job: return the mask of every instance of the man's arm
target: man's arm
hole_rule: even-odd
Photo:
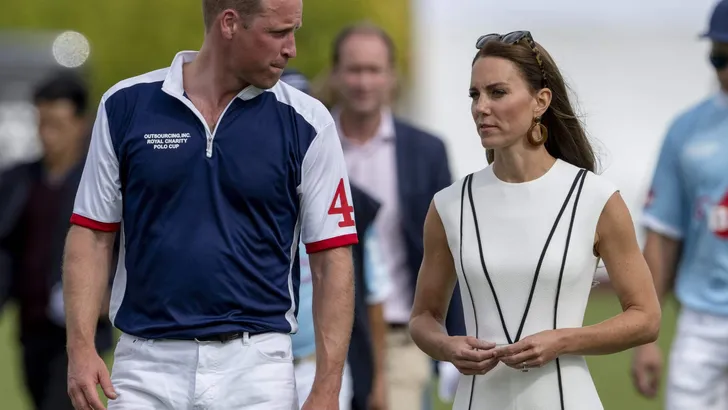
[[[122,200],[118,158],[114,149],[107,112],[106,102],[102,98],[94,125],[88,154],[77,192],[71,217],[71,227],[67,236],[63,264],[63,294],[69,353],[76,351],[86,352],[95,349],[94,340],[95,331],[108,288],[110,268],[116,235],[121,225]]]
[[[340,247],[309,254],[312,275],[313,291],[313,314],[316,344],[316,372],[311,394],[318,393],[325,395],[338,395],[340,390],[344,365],[347,356],[353,323],[354,303],[354,285],[352,255],[350,247]]]
[[[660,302],[662,305],[666,296],[672,291],[680,255],[682,243],[680,240],[666,236],[657,232],[647,229],[647,237],[643,253],[648,266],[652,274],[654,285]]]
[[[81,354],[91,351],[95,351],[95,336],[96,326],[106,297],[108,286],[110,263],[116,233],[98,231],[80,226],[74,225],[69,229],[64,256],[63,290],[68,341],[68,350],[70,355]]]
[[[347,355],[353,322],[354,286],[352,254],[349,246],[358,243],[351,192],[340,142],[333,119],[329,116],[327,124],[320,129],[303,158],[300,190],[301,198],[302,240],[309,255],[313,286],[313,313],[316,342],[317,366],[312,391],[303,407],[307,410],[326,408],[338,402],[344,363]]]
[[[682,241],[688,225],[690,208],[690,201],[687,186],[683,178],[680,163],[681,144],[685,130],[686,119],[681,118],[671,128],[662,145],[654,173],[643,215],[642,222],[646,229],[646,240],[643,252],[646,261],[651,271],[656,289],[660,302],[664,301],[665,296],[671,291],[681,253]]]
[[[671,127],[662,145],[651,183],[649,194],[642,218],[642,223],[648,231],[643,256],[652,274],[653,282],[659,302],[663,302],[666,296],[672,289],[680,257],[683,237],[687,229],[691,207],[688,192],[689,184],[685,183],[681,170],[680,157],[685,136],[692,132],[693,120],[688,116],[682,116]],[[663,364],[662,354],[656,342],[637,347],[632,364],[632,375],[634,384],[642,395],[649,397],[655,396],[661,383]]]

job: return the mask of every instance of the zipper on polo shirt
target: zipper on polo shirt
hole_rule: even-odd
[[[209,158],[213,157],[212,156],[213,140],[213,136],[209,134],[208,133],[206,140],[207,141],[206,146],[206,156]]]
[[[213,131],[211,132],[204,117],[191,101],[183,95],[168,91],[163,88],[163,91],[184,103],[197,117],[202,124],[206,135],[206,141],[205,154],[207,158],[212,158],[214,139],[215,135],[224,116],[231,105],[239,97],[235,95],[231,100],[221,114]]]
[[[230,101],[225,108],[219,117],[214,129],[211,133],[204,118],[200,113],[200,117],[202,118],[207,134],[206,153],[206,158],[211,158],[213,151],[213,145],[215,134],[219,128],[221,122],[224,116],[232,104],[238,97],[234,96]]]

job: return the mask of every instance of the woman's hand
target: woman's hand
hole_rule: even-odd
[[[498,360],[495,356],[495,343],[477,339],[471,336],[450,336],[443,347],[443,352],[448,361],[452,363],[463,375],[480,375],[485,374],[497,365]]]
[[[521,370],[531,368],[537,368],[541,367],[557,358],[563,351],[564,342],[563,333],[558,330],[547,330],[542,332],[529,336],[513,344],[494,349],[496,358],[510,367]]]

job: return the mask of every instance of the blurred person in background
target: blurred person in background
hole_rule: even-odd
[[[410,325],[412,336],[418,346],[437,360],[452,362],[462,372],[455,399],[453,410],[488,409],[507,410],[558,409],[600,410],[604,409],[583,356],[613,354],[656,339],[660,323],[660,309],[646,262],[641,254],[630,213],[614,184],[595,173],[597,159],[572,105],[561,73],[545,49],[535,42],[528,30],[509,33],[484,35],[477,40],[470,85],[471,113],[490,165],[437,192],[430,205],[424,229],[425,248]],[[624,311],[600,323],[586,327],[582,324],[598,260],[603,258]],[[443,321],[456,282],[460,281],[469,336],[446,335]]]
[[[68,328],[69,393],[77,409],[103,408],[96,386],[100,384],[112,410],[203,408],[209,410],[245,409],[290,410],[297,406],[291,336],[297,329],[296,312],[299,275],[296,247],[300,239],[306,246],[312,271],[314,331],[317,345],[315,380],[303,408],[307,410],[337,409],[353,318],[353,267],[350,245],[359,242],[345,163],[333,117],[321,102],[278,80],[290,59],[296,57],[295,33],[302,23],[302,0],[201,0],[204,38],[200,51],[177,52],[169,66],[118,82],[104,93],[99,103],[88,155],[76,197],[64,255],[64,296]],[[115,348],[112,373],[89,345],[96,326],[90,319],[102,308],[101,287],[107,277],[110,244],[117,231],[122,237],[124,260],[118,266],[111,299],[112,324],[123,332]]]
[[[387,326],[386,363],[378,363],[375,372],[374,392],[386,391],[390,410],[421,410],[423,392],[432,375],[432,362],[411,340],[407,329],[417,276],[422,256],[422,230],[429,203],[436,192],[450,184],[451,180],[446,148],[440,139],[404,122],[393,114],[391,105],[396,85],[395,48],[391,37],[379,27],[368,24],[356,24],[343,29],[334,40],[332,54],[332,71],[330,80],[335,100],[332,112],[338,128],[351,181],[381,204],[374,223],[382,244],[383,259],[391,278],[392,291],[382,307]],[[457,291],[448,316],[448,330],[453,334],[464,334],[464,324]]]
[[[669,357],[669,370],[667,375],[666,406],[668,410],[728,410],[728,1],[720,1],[713,11],[707,32],[703,36],[712,42],[709,59],[717,74],[722,89],[678,116],[671,125],[662,145],[644,212],[643,223],[647,231],[644,253],[653,275],[658,295],[663,302],[674,286],[675,295],[681,306],[675,337]],[[662,379],[663,371],[662,353],[656,342],[635,349],[632,366],[633,380],[639,392],[647,397],[656,397]]]
[[[0,178],[0,258],[7,262],[0,267],[0,277],[10,288],[4,294],[19,307],[19,333],[26,386],[36,410],[61,410],[73,408],[67,393],[67,371],[66,338],[61,287],[61,265],[64,240],[68,229],[76,191],[81,176],[88,143],[89,127],[86,112],[88,101],[88,91],[83,80],[74,74],[64,72],[53,76],[39,85],[34,94],[34,101],[38,114],[38,133],[43,149],[43,156],[40,161],[21,165],[7,171]],[[111,325],[107,319],[99,319],[95,348],[102,354],[106,353],[113,345]]]
[[[381,259],[381,248],[372,223],[380,206],[375,200],[358,188],[355,184],[350,184],[352,203],[356,213],[357,232],[361,232],[362,241],[352,246],[355,274],[355,314],[347,365],[344,372],[340,397],[340,410],[377,410],[386,408],[384,391],[375,392],[381,396],[372,396],[372,378],[376,360],[385,361],[385,327],[381,305],[386,298],[391,287],[387,273]],[[299,404],[303,404],[311,389],[315,373],[315,339],[312,310],[312,285],[309,258],[303,244],[299,244],[299,254],[301,271],[298,314],[299,330],[292,338],[295,373]],[[308,79],[295,69],[287,68],[280,79],[309,95],[310,91]],[[357,379],[352,381],[352,368],[356,371]],[[371,340],[374,335],[380,340]]]

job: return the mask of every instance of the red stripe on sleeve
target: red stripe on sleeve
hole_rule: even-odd
[[[312,243],[306,244],[306,250],[309,254],[326,250],[334,248],[357,244],[358,242],[358,237],[356,233],[339,236]]]
[[[77,225],[91,229],[106,232],[114,232],[119,231],[120,227],[120,222],[115,223],[111,223],[99,222],[80,215],[73,213],[70,220],[71,224]]]

